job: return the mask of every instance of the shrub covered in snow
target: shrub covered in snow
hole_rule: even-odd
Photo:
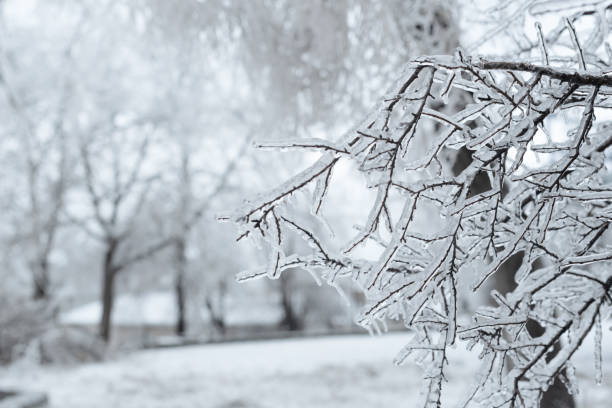
[[[43,302],[35,302],[25,299],[16,299],[8,297],[0,297],[0,364],[6,364],[21,356],[26,350],[28,345],[43,333],[48,327],[50,319],[50,314],[46,306]]]

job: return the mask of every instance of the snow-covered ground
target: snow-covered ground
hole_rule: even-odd
[[[124,294],[117,296],[112,314],[112,321],[114,325],[135,327],[144,326],[165,326],[173,328],[176,323],[177,310],[174,292],[149,292],[137,294]],[[276,299],[269,299],[271,295],[267,294],[268,302],[254,301],[251,297],[247,303],[243,299],[227,298],[225,322],[227,326],[246,326],[250,325],[271,326],[277,326],[282,319],[282,311],[277,305]],[[70,310],[60,315],[60,322],[67,325],[97,327],[102,311],[102,305],[100,301],[93,301]],[[209,315],[199,314],[198,319],[200,324],[205,324],[209,322]]]
[[[397,367],[392,364],[392,359],[409,338],[405,333],[394,333],[375,338],[364,335],[220,344],[142,351],[116,358],[107,362],[60,368],[35,368],[19,365],[0,373],[0,387],[14,386],[48,392],[53,408],[101,407],[154,408],[190,407],[219,408],[280,408],[303,407],[339,408],[419,406],[420,369],[413,365]],[[582,381],[578,407],[599,408],[609,407],[612,394],[612,341],[604,345],[605,362],[604,385],[596,386],[593,381],[592,342],[577,356],[578,374]],[[448,375],[447,394],[450,399],[459,399],[472,383],[477,362],[474,357],[459,348],[450,358],[452,369]]]

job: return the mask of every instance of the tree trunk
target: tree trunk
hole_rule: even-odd
[[[217,285],[216,290],[206,293],[204,297],[205,305],[209,313],[211,321],[216,333],[224,337],[226,333],[225,310],[225,299],[227,292],[226,281],[220,281]]]
[[[48,300],[49,296],[49,288],[50,284],[49,273],[49,267],[48,263],[46,259],[42,259],[38,264],[33,267],[33,276],[34,290],[32,296],[34,301],[43,301]]]
[[[282,326],[291,331],[303,330],[304,326],[304,319],[298,315],[292,302],[290,280],[291,280],[290,276],[287,272],[280,274],[279,280],[281,299],[281,305],[283,312],[283,318],[281,322]]]
[[[111,337],[111,321],[114,298],[114,282],[117,272],[118,272],[114,266],[114,260],[118,243],[117,239],[111,239],[107,241],[107,247],[105,252],[103,270],[103,280],[102,284],[103,288],[102,299],[102,314],[99,329],[100,336],[104,341],[108,343]]]
[[[219,311],[215,308],[210,297],[206,295],[205,300],[205,304],[209,313],[212,324],[216,332],[223,337],[226,333],[226,327],[224,315],[222,308],[221,310],[221,305],[219,305]],[[220,303],[224,300],[220,297]]]
[[[177,319],[175,329],[175,333],[179,336],[183,336],[187,329],[186,325],[185,308],[186,298],[184,281],[185,281],[186,264],[185,243],[185,239],[178,239],[175,248],[175,298],[177,309]]]

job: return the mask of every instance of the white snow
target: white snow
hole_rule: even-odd
[[[174,295],[169,292],[151,292],[137,295],[131,294],[120,295],[115,301],[112,314],[112,323],[116,326],[160,326],[173,327],[176,322],[177,312]],[[282,311],[276,304],[240,299],[228,299],[227,305],[226,324],[230,326],[243,326],[252,325],[273,326],[278,325],[282,318]],[[75,308],[60,315],[60,323],[68,325],[93,326],[98,324],[101,314],[101,304],[98,300]],[[201,316],[204,323],[208,322],[208,316],[204,312]]]
[[[394,333],[376,337],[361,335],[222,344],[142,351],[101,363],[61,368],[34,368],[27,366],[15,366],[0,373],[0,387],[18,387],[49,392],[52,408],[108,407],[149,408],[232,407],[267,408],[318,407],[322,408],[416,406],[420,400],[419,390],[421,370],[413,365],[397,367],[392,364],[393,357],[410,338],[407,333]],[[604,382],[602,386],[594,386],[594,379],[591,342],[587,341],[576,359],[581,388],[578,407],[605,408],[612,394],[612,382],[609,375],[612,367],[611,342],[609,338],[604,347]],[[477,358],[459,347],[450,354],[452,370],[448,374],[449,381],[445,386],[448,402],[457,402],[475,379]]]
[[[159,292],[145,294],[140,296],[130,295],[121,295],[115,301],[112,314],[112,321],[114,325],[128,326],[137,325],[167,325],[172,326],[176,320],[176,308],[174,300],[170,293]],[[101,303],[98,301],[94,301],[71,310],[61,315],[60,320],[62,324],[79,325],[96,325],[99,321],[101,314]]]

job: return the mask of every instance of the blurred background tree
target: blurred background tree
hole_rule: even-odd
[[[1,201],[4,220],[1,235],[3,293],[20,305],[24,297],[43,303],[61,323],[63,315],[87,309],[87,325],[107,341],[112,340],[113,317],[128,314],[117,297],[163,292],[172,299],[173,333],[198,336],[205,332],[223,333],[241,311],[240,293],[259,293],[270,322],[291,330],[351,325],[346,305],[325,291],[315,291],[315,282],[298,269],[274,283],[236,287],[233,274],[259,261],[261,254],[233,243],[231,235],[210,224],[216,214],[239,202],[239,198],[274,184],[290,173],[289,169],[313,158],[267,152],[253,156],[249,144],[292,137],[327,137],[345,131],[381,97],[381,91],[408,57],[426,52],[447,52],[457,45],[458,29],[455,4],[441,1],[283,0],[239,1],[144,1],[6,0],[1,3],[0,110],[3,120],[0,153],[6,165],[0,177],[4,191]],[[347,213],[334,214],[335,222],[345,222]]]

